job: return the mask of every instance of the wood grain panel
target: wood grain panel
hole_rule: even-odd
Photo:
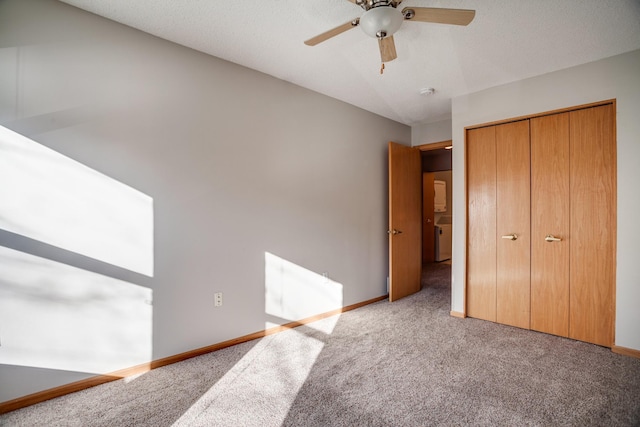
[[[531,329],[539,331],[567,337],[569,332],[569,256],[570,250],[569,229],[570,201],[569,186],[569,113],[563,113],[531,119],[531,233],[532,238],[531,247],[532,254],[531,265]],[[563,240],[559,242],[545,242],[545,237],[550,234]]]
[[[466,312],[468,316],[496,322],[496,161],[495,128],[490,127],[467,130],[466,139],[467,216],[467,266],[466,289]]]
[[[570,318],[569,337],[609,347],[614,343],[614,319],[616,224],[616,171],[615,116],[614,106],[610,104],[601,106],[570,112],[570,127],[571,197],[570,237],[571,241],[570,266]]]
[[[422,253],[422,261],[431,263],[435,261],[435,240],[434,217],[434,173],[430,172],[423,173],[422,184],[423,198],[422,196],[423,204],[422,208],[423,222]]]
[[[512,123],[496,126],[496,186],[497,202],[496,217],[497,223],[496,274],[496,310],[497,322],[526,329],[530,328],[530,168],[529,121],[525,120]],[[518,236],[516,240],[504,239],[500,237],[514,233]]]
[[[421,284],[422,215],[421,164],[420,150],[391,142],[389,146],[389,230],[398,230],[398,234],[389,234],[389,249],[390,273],[389,300],[393,301],[419,291]]]

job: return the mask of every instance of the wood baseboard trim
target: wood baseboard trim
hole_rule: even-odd
[[[619,346],[615,345],[614,344],[611,348],[612,352],[619,354],[636,358],[640,359],[640,350],[637,350]]]
[[[466,318],[466,315],[464,313],[455,311],[450,311],[450,315],[454,317],[461,318]]]
[[[365,306],[388,298],[388,294],[341,308],[282,325],[274,327],[222,342],[153,361],[113,372],[108,374],[100,375],[89,378],[0,403],[0,415],[9,412],[51,399],[130,376],[147,372],[153,369],[182,361],[229,347],[307,324],[329,317]]]

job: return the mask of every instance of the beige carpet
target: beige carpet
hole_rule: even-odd
[[[423,279],[424,289],[417,294],[394,303],[380,302],[296,329],[152,371],[138,377],[110,383],[0,416],[0,426],[425,426],[431,425],[580,426],[640,426],[640,360],[618,355],[602,347],[473,319],[458,319],[450,316],[450,266],[435,263]]]

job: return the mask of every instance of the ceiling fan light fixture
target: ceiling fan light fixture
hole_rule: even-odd
[[[366,11],[360,18],[360,26],[365,33],[371,37],[376,38],[383,38],[393,35],[400,27],[404,19],[401,11],[391,6],[379,6]]]

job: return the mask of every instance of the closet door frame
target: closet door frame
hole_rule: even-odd
[[[465,127],[465,190],[466,238],[466,259],[463,291],[464,299],[464,316],[471,315],[468,311],[469,295],[468,297],[469,268],[469,254],[470,238],[474,238],[469,234],[469,208],[470,198],[469,191],[470,187],[469,176],[466,172],[469,164],[469,156],[467,142],[469,138],[469,132],[477,129],[519,121],[563,113],[570,113],[574,111],[603,106],[607,105],[611,105],[613,110],[612,127],[613,125],[613,139],[612,143],[614,152],[615,153],[617,143],[616,132],[616,99],[611,99],[602,101],[528,115],[474,125]],[[616,247],[617,225],[614,220],[617,218],[617,160],[614,155],[615,163],[613,166],[613,183],[614,187],[609,217],[613,219],[612,230],[612,241],[609,246],[613,248],[610,260],[614,268],[611,289],[611,318],[610,320],[611,338],[610,342],[599,344],[615,348],[616,293],[616,274],[615,270],[616,262]]]

